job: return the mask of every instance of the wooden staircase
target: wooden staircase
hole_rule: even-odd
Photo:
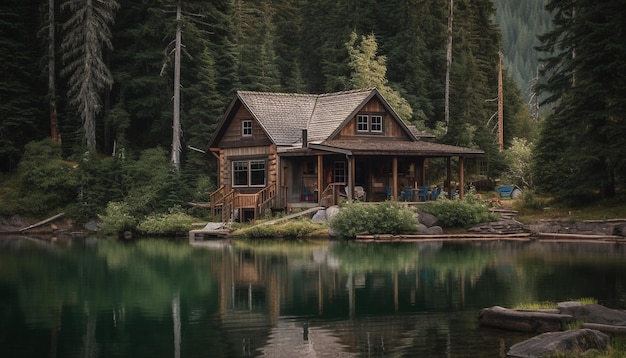
[[[275,205],[276,195],[276,183],[272,183],[255,194],[246,194],[240,193],[231,188],[221,187],[210,195],[210,208],[213,216],[221,215],[222,222],[227,222],[234,218],[237,209],[242,216],[243,210],[254,210],[253,220],[255,220],[266,210],[271,208]]]

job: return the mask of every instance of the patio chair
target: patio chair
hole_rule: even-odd
[[[386,196],[386,200],[390,200],[392,197],[392,191],[390,186],[384,186]]]
[[[432,191],[430,197],[431,195],[431,200],[437,200],[437,199],[441,193],[442,192],[442,188],[438,186],[435,190]]]
[[[418,189],[417,198],[418,196],[418,201],[428,201],[429,199],[429,192],[428,194],[429,187],[427,186],[419,186]]]
[[[403,201],[412,201],[413,197],[413,188],[409,186],[405,186],[402,190],[400,197],[400,200]]]
[[[366,201],[366,193],[363,187],[361,186],[355,186],[354,189],[354,199],[357,200],[362,201]]]

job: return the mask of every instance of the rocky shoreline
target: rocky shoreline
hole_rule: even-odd
[[[490,237],[504,239],[518,239],[522,238],[530,240],[536,239],[569,241],[575,240],[605,241],[626,243],[626,218],[621,219],[593,220],[574,221],[567,218],[545,219],[529,224],[522,223],[515,219],[517,211],[506,209],[492,209],[500,215],[500,220],[476,225],[456,234],[445,234],[443,230],[438,224],[437,218],[427,213],[419,213],[418,233],[411,235],[376,235],[376,241],[395,240],[406,238],[413,240],[422,238],[441,239],[447,238],[451,239],[470,238],[481,238]],[[23,231],[31,223],[18,215],[14,215],[8,218],[0,217],[0,234],[24,234],[78,237],[88,235],[98,231],[97,223],[92,221],[82,226],[77,226],[70,220],[66,218],[60,218],[40,226]]]
[[[540,333],[540,335],[514,345],[507,351],[507,356],[523,358],[551,356],[570,356],[578,354],[582,355],[604,351],[608,348],[609,339],[608,334],[626,334],[626,311],[611,309],[598,304],[589,304],[583,305],[576,301],[559,302],[556,309],[550,310],[515,310],[496,306],[480,310],[478,318],[480,325],[501,329],[524,332]],[[572,325],[580,325],[579,329],[567,329]]]

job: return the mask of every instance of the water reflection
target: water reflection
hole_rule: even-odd
[[[525,339],[524,335],[478,327],[477,314],[481,308],[494,305],[511,306],[523,302],[591,297],[610,307],[625,308],[626,251],[623,245],[509,242],[392,244],[320,243],[240,243],[209,248],[192,247],[186,243],[163,240],[144,240],[130,243],[93,239],[53,244],[21,237],[2,237],[0,241],[0,357],[147,357],[334,356],[359,356],[500,357],[512,343]]]

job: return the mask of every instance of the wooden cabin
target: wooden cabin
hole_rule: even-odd
[[[239,219],[254,219],[265,210],[335,205],[341,198],[374,201],[419,199],[418,188],[428,184],[428,159],[435,157],[447,158],[447,183],[451,177],[451,157],[458,157],[459,189],[462,197],[464,185],[464,157],[485,154],[481,150],[435,143],[434,136],[419,132],[416,128],[405,124],[376,88],[371,88],[326,94],[300,94],[239,91],[229,106],[208,145],[208,150],[219,161],[218,190],[210,196],[210,205],[215,214],[221,212],[224,222],[239,214]],[[415,191],[415,196],[406,194],[411,189]]]

